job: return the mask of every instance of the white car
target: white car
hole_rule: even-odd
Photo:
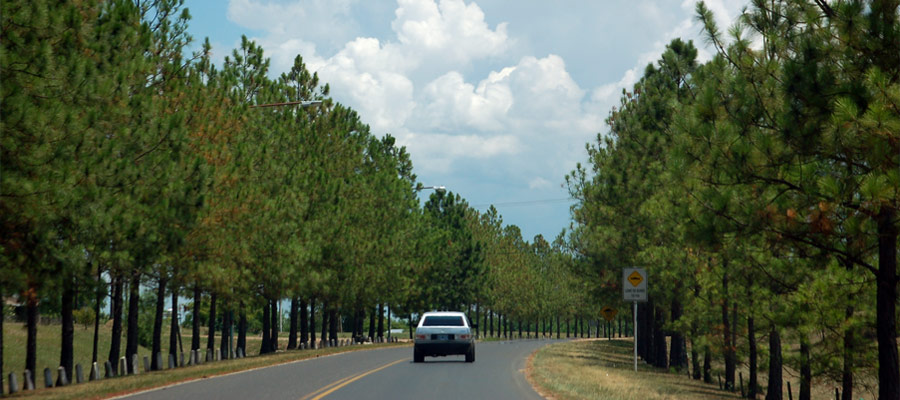
[[[473,333],[473,327],[464,313],[460,312],[427,312],[421,318],[415,332],[414,349],[414,362],[419,363],[424,361],[424,357],[429,356],[465,355],[465,362],[475,362],[475,339]]]

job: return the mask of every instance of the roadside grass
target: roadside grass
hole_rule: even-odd
[[[624,399],[671,399],[676,400],[703,399],[740,399],[739,394],[722,391],[716,386],[689,379],[685,375],[665,372],[639,362],[637,373],[633,369],[632,341],[616,339],[611,341],[603,340],[579,340],[553,344],[542,348],[535,353],[528,366],[529,380],[543,396],[552,399],[596,399],[601,400]]]
[[[82,399],[98,399],[118,396],[177,383],[208,378],[220,375],[281,364],[345,352],[390,347],[407,346],[406,342],[392,344],[373,344],[310,350],[298,350],[282,351],[272,354],[213,362],[167,370],[156,371],[90,382],[62,387],[37,390],[17,393],[9,398],[35,398],[55,400]]]
[[[687,371],[676,373],[658,369],[638,361],[638,373],[634,372],[632,340],[628,338],[610,340],[600,339],[579,340],[554,344],[538,350],[529,362],[528,369],[529,379],[539,392],[550,399],[685,399],[719,399],[740,398],[740,390],[729,392],[720,390],[717,383],[709,384],[687,378]],[[877,397],[877,381],[874,376],[863,375],[855,378],[854,398],[873,399]],[[812,382],[811,397],[818,399],[834,398],[834,389],[840,385],[821,377],[815,377]],[[799,373],[785,366],[784,379],[791,382],[793,395],[799,395]],[[767,378],[765,367],[758,370],[760,390],[758,398],[764,397]],[[715,382],[722,378],[724,366],[713,362],[711,373]],[[737,372],[743,372],[744,385],[748,384],[749,371],[746,365],[738,365]],[[789,398],[786,382],[783,388],[784,398]]]
[[[323,349],[312,351],[287,351],[257,358],[261,344],[261,337],[257,335],[247,335],[247,358],[204,364],[197,366],[160,371],[46,390],[42,389],[31,392],[19,392],[16,397],[33,397],[66,399],[73,398],[103,398],[115,393],[125,393],[192,379],[232,372],[352,350],[375,348],[371,345]],[[3,387],[0,393],[8,393],[8,373],[15,373],[18,377],[20,391],[24,385],[22,381],[25,364],[27,330],[24,323],[3,322]],[[43,369],[50,368],[55,380],[59,363],[61,326],[57,324],[42,324],[38,326],[36,365],[38,370],[33,374],[35,387],[44,388]],[[90,373],[93,345],[93,325],[86,327],[76,325],[74,335],[74,364],[82,364],[86,380]],[[103,362],[107,360],[112,336],[110,324],[101,325],[98,334],[98,363],[103,374]],[[163,363],[166,364],[169,341],[169,325],[164,323],[162,338]],[[191,329],[182,328],[182,344],[187,358],[191,345]],[[288,332],[282,332],[279,336],[279,349],[285,349],[288,341]],[[207,328],[202,328],[201,333],[201,348],[205,350],[207,339]],[[150,349],[139,346],[138,357],[150,356]],[[123,331],[121,355],[124,355],[126,339]],[[217,331],[216,346],[220,346],[221,336]],[[338,334],[341,339],[348,339],[350,334]],[[140,360],[140,369],[143,373],[143,364]],[[379,344],[374,346],[383,347],[388,345]],[[76,380],[73,375],[69,381]]]
[[[25,368],[26,347],[27,341],[27,330],[24,323],[10,322],[3,322],[3,369],[4,375],[15,371],[20,377]],[[37,372],[33,375],[41,377],[39,385],[43,385],[43,368],[50,368],[56,376],[56,370],[60,363],[61,333],[61,326],[57,324],[40,324],[37,329],[36,362]],[[85,374],[89,373],[92,358],[93,342],[93,325],[85,329],[82,325],[76,325],[74,333],[74,363],[82,365],[85,370]],[[98,364],[102,365],[103,361],[108,358],[112,334],[110,326],[101,326],[98,336]],[[137,353],[142,356],[150,354],[150,350],[140,346]],[[125,338],[123,334],[121,352],[124,356]],[[164,342],[164,348],[168,349],[168,334]],[[5,384],[8,376],[3,376]],[[191,340],[188,336],[188,346]]]

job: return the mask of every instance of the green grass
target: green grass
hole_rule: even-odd
[[[25,368],[25,363],[27,336],[27,330],[24,323],[4,322],[3,329],[3,358],[4,380],[10,371],[21,375]],[[39,325],[37,331],[37,343],[36,366],[38,370],[38,375],[43,376],[43,368],[49,368],[55,372],[59,365],[61,342],[61,325],[50,325]],[[85,329],[80,325],[76,325],[74,335],[74,362],[83,366],[87,375],[91,365],[93,344],[93,325]],[[98,342],[98,363],[102,364],[108,357],[111,339],[111,322],[109,326],[101,326]],[[139,356],[149,355],[149,349],[139,346]],[[121,355],[124,355],[125,343],[124,335],[122,339]],[[166,335],[163,348],[168,348],[168,335]]]

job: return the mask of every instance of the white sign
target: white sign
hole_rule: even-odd
[[[647,275],[645,269],[641,268],[623,268],[623,295],[625,301],[639,301],[643,302],[647,301]]]

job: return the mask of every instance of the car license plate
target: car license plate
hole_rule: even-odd
[[[441,334],[437,335],[437,340],[448,340],[448,335],[444,334]]]

